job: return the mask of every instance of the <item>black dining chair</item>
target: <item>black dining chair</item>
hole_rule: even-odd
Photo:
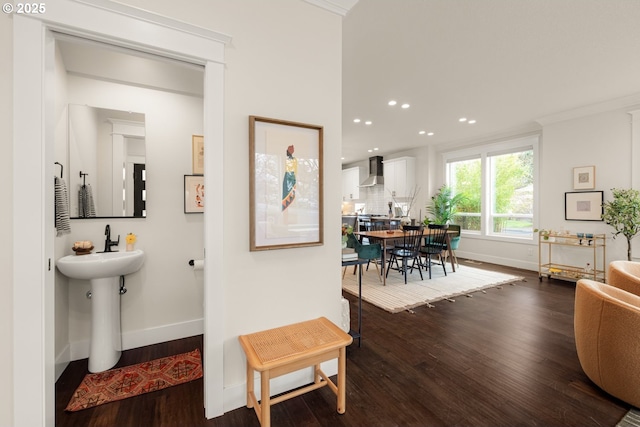
[[[416,267],[420,274],[421,280],[423,280],[420,257],[420,247],[424,229],[423,225],[416,226],[403,226],[403,233],[401,246],[394,247],[391,251],[386,276],[386,278],[394,262],[396,265],[396,269],[404,275],[405,284],[407,283],[408,265],[409,261],[412,260],[411,269],[411,273]],[[400,258],[401,264],[397,263]]]
[[[425,268],[429,270],[429,277],[431,280],[432,274],[432,270],[433,258],[436,254],[439,258],[439,261],[443,268],[445,276],[447,275],[445,262],[442,255],[443,251],[447,249],[446,238],[447,231],[448,229],[446,225],[430,224],[428,225],[429,233],[425,238],[425,243],[419,250],[421,256],[425,256],[425,262],[424,264]]]

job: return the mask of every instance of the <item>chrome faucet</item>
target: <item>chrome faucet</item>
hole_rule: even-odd
[[[120,235],[118,235],[118,237],[117,241],[112,241],[110,235],[110,226],[108,223],[105,228],[105,234],[106,238],[105,243],[105,247],[104,252],[114,252],[118,250],[113,251],[111,248],[113,246],[117,246],[119,245]]]

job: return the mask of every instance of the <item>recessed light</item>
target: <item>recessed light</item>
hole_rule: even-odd
[[[427,132],[425,131],[419,131],[420,136],[421,135],[423,135]]]
[[[470,120],[466,123],[471,124],[475,124],[476,122],[476,120],[474,119]]]
[[[430,132],[426,135],[431,136],[435,135],[434,134],[434,132]]]
[[[388,103],[389,106],[395,106],[397,103],[398,102],[394,100],[390,100]]]
[[[370,153],[374,151],[371,149],[368,150],[369,154]]]
[[[341,160],[344,160],[346,158],[342,157],[341,156]]]
[[[467,120],[467,118],[463,117],[459,119],[459,122],[466,122]]]
[[[372,123],[372,121],[367,121],[366,120],[365,125],[371,125]]]
[[[355,124],[356,123],[360,123],[361,120],[358,118],[357,118],[353,120]]]
[[[410,104],[406,103],[405,103],[401,105],[401,108],[406,109],[410,107]]]
[[[377,148],[372,149],[375,151],[378,151],[380,149],[376,147]]]

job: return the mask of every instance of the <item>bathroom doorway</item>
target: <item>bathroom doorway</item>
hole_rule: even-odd
[[[14,306],[14,338],[14,354],[27,356],[14,359],[14,372],[22,372],[25,376],[14,382],[14,419],[18,425],[53,425],[55,345],[54,273],[55,269],[55,230],[53,226],[53,186],[49,184],[54,173],[55,129],[55,56],[55,31],[96,39],[105,42],[204,66],[205,89],[202,103],[204,112],[203,133],[208,142],[205,163],[205,181],[212,199],[222,199],[222,189],[212,184],[222,181],[222,144],[224,61],[224,43],[228,42],[228,37],[199,29],[195,32],[186,24],[172,21],[134,8],[113,4],[116,10],[75,2],[61,2],[46,17],[46,21],[35,17],[13,16],[14,46],[20,46],[19,52],[14,52],[14,227],[23,231],[20,239],[14,239],[14,271],[13,284]],[[221,259],[222,247],[219,213],[212,209],[204,213],[205,233],[204,245],[209,256],[205,260],[204,319],[205,413],[208,419],[223,413],[222,319],[224,294],[220,286],[223,268],[217,261]],[[32,207],[27,215],[18,215],[20,205]],[[33,246],[41,248],[36,256],[42,259],[34,264]],[[41,264],[44,269],[32,268]],[[34,80],[45,84],[34,85]],[[148,34],[153,34],[153,40],[149,40]]]

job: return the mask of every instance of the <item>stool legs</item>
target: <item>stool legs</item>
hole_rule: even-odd
[[[247,397],[247,408],[253,408],[254,406],[253,400],[254,390],[254,384],[253,369],[247,361],[246,367]]]
[[[262,427],[270,427],[270,423],[271,419],[270,414],[270,374],[269,370],[261,371],[261,398],[260,402],[261,414],[260,421]]]
[[[346,346],[339,349],[338,366],[337,383],[337,413],[344,414],[346,410]]]

